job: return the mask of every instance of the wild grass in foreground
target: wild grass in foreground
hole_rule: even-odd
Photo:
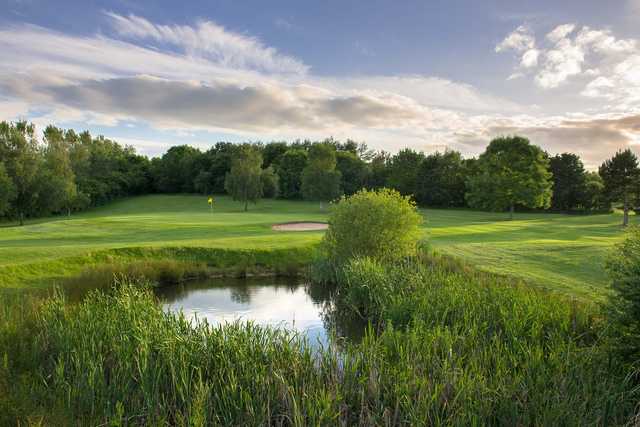
[[[361,343],[345,343],[338,352],[335,347],[313,351],[300,335],[243,323],[211,328],[205,324],[193,325],[182,316],[164,312],[148,289],[127,283],[109,293],[93,292],[80,304],[66,304],[61,295],[37,304],[19,297],[3,297],[0,324],[0,424],[43,422],[51,424],[170,425],[622,425],[631,421],[638,409],[637,378],[609,352],[604,325],[590,307],[567,302],[436,257],[426,257],[417,262],[388,268],[369,261],[355,260],[343,276],[342,300],[353,305],[362,300],[362,295],[349,299],[349,293],[369,288],[382,298],[367,302],[367,315],[375,324]]]

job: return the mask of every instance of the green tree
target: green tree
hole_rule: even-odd
[[[338,151],[336,154],[336,167],[338,171],[340,171],[342,178],[342,188],[345,194],[350,195],[365,187],[369,177],[370,171],[369,166],[352,151]]]
[[[336,155],[335,148],[329,144],[323,143],[321,144],[314,144],[310,149],[308,163],[302,174],[302,188],[303,197],[308,200],[315,200],[320,202],[320,208],[323,209],[323,202],[332,200],[340,195],[340,190],[341,174],[336,168]]]
[[[236,156],[241,147],[236,144],[226,142],[217,142],[215,146],[206,152],[205,157],[208,158],[208,170],[212,175],[212,182],[213,186],[211,190],[212,193],[223,193],[226,176],[231,169],[232,161]]]
[[[553,184],[553,193],[551,203],[551,207],[556,210],[566,211],[570,211],[580,207],[585,208],[586,200],[586,173],[583,164],[578,155],[570,153],[564,153],[550,158],[550,170],[552,174]]]
[[[279,165],[281,158],[288,149],[287,143],[283,142],[272,142],[265,145],[263,151],[263,168],[267,168],[272,165],[275,169]]]
[[[274,198],[278,196],[279,187],[278,186],[278,176],[275,172],[272,166],[263,169],[261,175],[261,180],[263,191],[263,196],[266,198]]]
[[[640,178],[640,169],[638,166],[638,159],[630,149],[617,152],[612,158],[605,161],[599,168],[599,173],[603,180],[605,188],[605,193],[611,201],[621,201],[623,204],[623,226],[627,226],[629,221],[629,211],[631,199],[634,191]]]
[[[213,186],[212,181],[213,177],[212,173],[205,170],[201,170],[198,174],[194,180],[194,189],[201,194],[210,194],[211,190]]]
[[[302,184],[302,175],[303,171],[307,165],[308,159],[308,155],[306,151],[302,149],[293,148],[286,151],[281,157],[276,170],[279,179],[280,197],[287,199],[296,199],[302,196],[301,188]]]
[[[38,210],[39,188],[41,181],[39,181],[42,159],[38,149],[34,126],[25,122],[9,123],[3,121],[0,125],[0,156],[4,160],[6,172],[13,183],[15,194],[14,201],[9,212],[13,216],[18,218],[20,225],[24,224],[24,217],[36,214]]]
[[[362,190],[349,197],[344,196],[333,208],[329,217],[329,227],[323,239],[322,247],[334,267],[338,267],[357,257],[369,257],[378,261],[391,262],[398,260],[415,252],[420,234],[420,225],[423,219],[416,209],[414,202],[407,196],[403,196],[395,190],[385,188],[377,190]]]
[[[466,196],[470,206],[479,208],[497,210],[509,209],[511,219],[513,219],[514,208],[516,204],[531,208],[549,207],[551,197],[551,174],[548,170],[548,159],[540,148],[532,144],[524,137],[515,136],[497,138],[491,141],[485,152],[479,156],[476,166],[478,173],[468,178],[467,182],[469,191]]]
[[[193,192],[195,179],[200,170],[198,163],[202,161],[202,153],[196,148],[187,145],[173,146],[162,156],[160,160],[154,164],[154,177],[157,191],[165,193]]]
[[[464,206],[465,202],[465,177],[466,169],[460,152],[446,150],[444,153],[437,152],[429,155],[421,162],[418,172],[417,177],[416,200],[420,203],[428,206],[451,207],[457,207]]]
[[[612,280],[613,293],[608,299],[608,314],[615,326],[612,331],[617,337],[618,348],[627,356],[636,362],[640,357],[640,227],[630,227],[624,241],[616,246],[611,252],[607,260],[606,266]]]
[[[586,172],[585,177],[585,189],[583,201],[586,210],[610,210],[610,205],[604,196],[604,183],[598,172]]]
[[[397,190],[403,195],[415,195],[417,190],[417,178],[421,163],[424,159],[424,154],[420,153],[408,148],[399,151],[396,155],[392,156],[388,164],[388,174],[387,185]]]
[[[44,140],[45,144],[44,155],[45,160],[41,184],[44,188],[42,189],[41,196],[42,211],[46,213],[53,212],[57,212],[64,209],[69,217],[78,194],[71,160],[69,144],[64,137],[64,131],[51,125],[44,130]]]
[[[0,162],[0,216],[2,216],[9,211],[14,200],[16,194],[15,187],[11,178],[8,174],[5,167],[3,162]]]
[[[263,161],[261,155],[255,148],[248,146],[243,146],[232,161],[231,171],[227,174],[225,181],[225,190],[231,195],[233,199],[244,203],[244,210],[247,211],[249,202],[256,203],[263,195],[261,178],[262,172],[261,166]]]
[[[389,170],[388,166],[391,158],[388,152],[382,151],[381,150],[380,152],[373,154],[369,162],[369,167],[370,171],[366,186],[371,189],[382,188],[385,186],[388,180],[388,174]]]

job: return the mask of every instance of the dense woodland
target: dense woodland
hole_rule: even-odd
[[[308,141],[235,144],[220,141],[205,152],[187,145],[174,146],[160,157],[150,159],[136,153],[134,149],[103,137],[47,126],[41,138],[33,125],[25,122],[1,122],[0,127],[0,216],[21,222],[25,219],[52,214],[66,214],[106,203],[120,197],[152,193],[192,193],[213,194],[228,193],[245,203],[268,197],[330,201],[343,194],[350,195],[362,188],[394,188],[404,195],[412,195],[419,205],[433,207],[468,207],[501,211],[520,209],[546,209],[565,212],[608,212],[616,204],[627,208],[640,207],[640,171],[637,158],[630,150],[621,151],[601,165],[598,172],[587,171],[578,155],[569,152],[552,156],[522,137],[505,137],[494,139],[479,158],[463,158],[459,152],[449,151],[426,154],[406,148],[394,155],[369,149],[365,144],[352,141],[340,142],[333,139],[317,142]]]

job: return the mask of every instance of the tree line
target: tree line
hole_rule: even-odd
[[[459,152],[450,150],[428,154],[406,148],[394,155],[369,149],[366,145],[349,140],[342,142],[334,140],[257,143],[240,143],[219,142],[206,151],[186,145],[173,146],[160,157],[150,159],[136,153],[134,149],[103,137],[92,137],[87,131],[80,133],[48,126],[38,139],[33,125],[25,122],[1,122],[0,127],[0,216],[17,220],[52,214],[66,214],[106,203],[120,197],[151,193],[175,193],[230,194],[234,199],[243,201],[245,206],[262,198],[303,199],[328,202],[343,194],[350,195],[363,188],[373,189],[387,187],[414,198],[419,205],[434,207],[464,207],[513,212],[517,209],[546,209],[562,212],[608,212],[613,205],[620,205],[625,212],[624,223],[628,222],[628,210],[640,207],[640,171],[637,158],[630,150],[620,151],[601,165],[598,171],[587,171],[578,154],[566,153],[551,156],[525,138],[517,136],[495,138],[478,158],[464,158]]]

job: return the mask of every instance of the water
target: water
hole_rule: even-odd
[[[226,278],[195,282],[189,282],[179,285],[162,287],[156,291],[165,309],[174,312],[182,311],[186,316],[195,319],[206,319],[212,326],[237,321],[252,321],[256,324],[293,330],[305,335],[311,344],[327,344],[329,335],[326,317],[327,311],[330,307],[330,293],[321,287],[314,287],[300,282],[279,278],[230,279]]]

